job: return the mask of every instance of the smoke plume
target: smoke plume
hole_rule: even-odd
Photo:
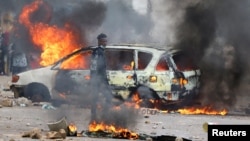
[[[248,57],[247,52],[249,52],[249,37],[250,33],[247,29],[250,22],[250,17],[248,16],[250,3],[246,0],[240,2],[232,0],[223,0],[219,1],[215,0],[207,1],[202,1],[195,0],[184,3],[175,2],[171,1],[174,8],[170,9],[167,14],[172,13],[182,13],[182,18],[175,20],[177,24],[174,32],[175,38],[173,44],[176,47],[185,50],[194,60],[200,67],[202,72],[201,83],[201,101],[206,105],[213,105],[221,108],[237,106],[236,104],[240,103],[243,104],[241,100],[248,97],[247,90],[249,75],[248,71],[249,69]],[[166,6],[170,1],[165,1]]]

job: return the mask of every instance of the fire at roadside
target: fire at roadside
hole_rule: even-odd
[[[108,138],[117,139],[140,140],[145,140],[149,138],[155,141],[160,140],[166,139],[171,141],[176,139],[176,136],[164,135],[156,136],[158,135],[141,133],[136,130],[129,130],[130,128],[126,128],[120,127],[110,122],[110,124],[106,124],[105,122],[91,122],[86,130],[79,130],[77,126],[79,126],[72,121],[64,117],[57,121],[52,122],[48,122],[47,124],[50,130],[46,132],[46,139],[61,139],[69,137],[84,138],[84,137],[95,138]],[[229,112],[225,110],[220,111],[216,111],[209,107],[205,108],[195,108],[195,107],[183,109],[179,109],[176,111],[158,110],[160,109],[138,107],[132,104],[127,103],[126,106],[130,111],[130,113],[126,113],[131,116],[132,114],[137,115],[135,114],[143,115],[146,120],[150,116],[156,116],[160,114],[166,115],[169,114],[181,114],[204,115],[215,115],[226,116]],[[21,107],[40,106],[45,110],[57,110],[52,107],[49,103],[33,103],[25,98],[21,98],[14,100],[11,98],[1,100],[1,105],[4,107],[20,106]],[[43,137],[43,130],[35,128],[34,130],[24,132],[22,136],[24,138],[36,138],[38,139]],[[120,111],[124,112],[118,107],[113,107],[112,111],[119,113]],[[189,139],[182,138],[184,140],[189,141]],[[162,123],[156,123],[156,126],[160,124]],[[145,121],[145,124],[149,124],[148,122]],[[113,116],[116,114],[112,114]],[[130,122],[134,123],[131,121]],[[118,124],[120,123],[115,123]]]

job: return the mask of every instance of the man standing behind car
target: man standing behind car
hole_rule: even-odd
[[[97,103],[100,102],[100,94],[105,97],[105,104],[102,108],[103,111],[101,112],[105,113],[107,112],[110,106],[112,98],[112,93],[109,87],[106,70],[106,63],[105,50],[107,43],[107,35],[102,33],[97,36],[98,44],[98,46],[93,50],[91,58],[90,71],[91,78],[90,82],[91,88],[91,99],[92,97],[91,106],[91,119],[92,121],[96,121],[97,119]]]

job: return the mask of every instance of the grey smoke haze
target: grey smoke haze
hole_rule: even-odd
[[[159,0],[155,1],[151,0],[151,13],[144,15],[137,13],[132,7],[130,0],[105,0],[101,1],[85,0],[87,1],[75,0],[74,2],[66,0],[46,0],[53,12],[47,24],[54,24],[61,26],[66,22],[74,24],[82,36],[82,40],[91,45],[96,44],[96,36],[101,32],[105,32],[109,37],[109,42],[132,42],[145,43],[154,42],[164,44],[171,44],[186,50],[194,59],[201,68],[203,73],[202,80],[202,88],[201,93],[204,104],[214,104],[220,106],[233,106],[241,101],[241,97],[247,96],[248,89],[242,84],[248,84],[250,63],[248,62],[249,58],[249,41],[250,31],[247,29],[250,24],[249,8],[250,4],[249,0],[189,0],[191,1],[182,0],[178,1],[174,0]],[[1,13],[5,10],[13,10],[17,17],[24,5],[33,1],[31,0],[5,0],[0,2]],[[29,39],[26,29],[22,28],[18,28],[19,32],[18,37],[15,41],[19,45],[26,50],[33,49],[32,44]],[[33,16],[38,18],[40,16]],[[231,48],[232,51],[228,53]]]
[[[47,23],[52,25],[61,26],[65,24],[65,23],[69,23],[74,26],[81,36],[83,42],[87,42],[86,44],[90,45],[96,44],[96,36],[101,32],[106,33],[109,37],[109,43],[126,42],[149,42],[149,33],[153,25],[152,21],[148,15],[142,15],[137,12],[133,9],[131,0],[122,1],[112,0],[95,1],[91,0],[84,0],[86,1],[78,0],[73,1],[63,0],[43,0],[47,6],[43,6],[31,16],[31,21],[36,22],[38,21]],[[16,15],[17,20],[23,6],[32,2],[31,0],[15,1],[17,0],[11,0],[9,1],[1,1],[0,4],[3,9],[13,11]],[[15,38],[15,42],[21,46],[25,46],[25,50],[34,49],[28,42],[30,42],[25,32],[26,29],[22,29],[22,25],[17,25],[19,38]],[[22,37],[24,34],[25,38]]]

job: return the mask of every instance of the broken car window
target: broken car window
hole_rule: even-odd
[[[79,52],[81,53],[72,56],[66,60],[62,62],[61,67],[60,65],[60,69],[71,70],[78,70],[76,69],[82,70],[89,69],[90,65],[90,63],[89,65],[91,55],[91,51],[85,51],[83,52]]]
[[[145,52],[138,52],[138,70],[144,70],[148,65],[152,58],[152,54]]]
[[[168,67],[167,60],[166,61],[165,56],[162,56],[159,61],[156,67],[156,70],[159,71],[164,71],[169,70],[169,65]]]
[[[194,64],[192,58],[186,54],[182,53],[178,54],[175,54],[173,57],[174,63],[175,61],[178,70],[181,71],[186,71],[193,70],[198,68],[197,65]]]
[[[133,50],[117,50],[107,49],[106,51],[107,67],[108,70],[131,70],[133,69],[133,65],[132,67],[134,61],[133,56],[134,56],[133,54]]]

